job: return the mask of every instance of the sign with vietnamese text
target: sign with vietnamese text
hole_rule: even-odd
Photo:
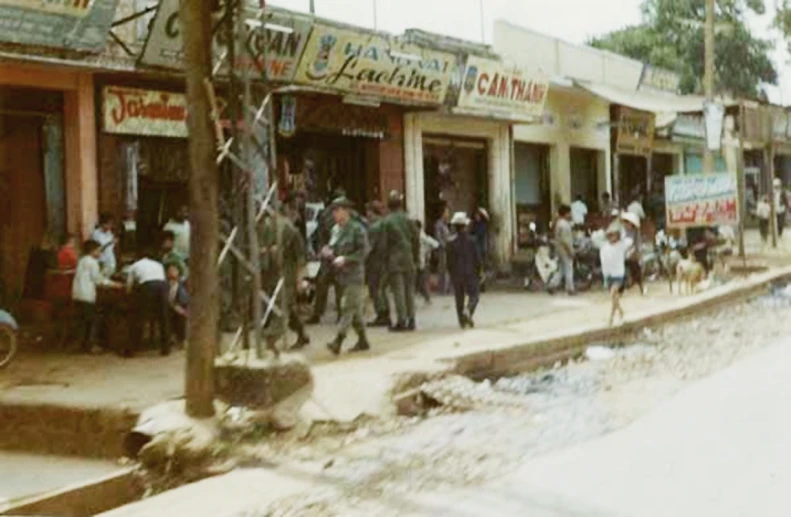
[[[268,79],[278,81],[291,81],[295,74],[298,62],[307,41],[311,25],[310,21],[280,10],[267,9],[263,17],[259,18],[259,10],[250,9],[245,11],[246,18],[244,44],[245,52],[238,56],[238,66],[246,66],[254,73],[263,73],[265,65]],[[162,0],[152,24],[148,39],[140,58],[140,64],[172,69],[184,69],[184,60],[179,13],[179,0]],[[214,52],[216,59],[223,55],[226,47],[224,31],[215,31]],[[218,12],[214,18],[215,24],[219,23],[222,13]],[[226,73],[229,66],[226,62],[220,70]]]
[[[736,224],[739,220],[737,189],[737,182],[735,176],[727,173],[679,176],[666,176],[665,181],[665,195],[667,222],[669,228],[682,228]]]
[[[681,76],[678,73],[665,69],[660,68],[645,64],[642,71],[638,88],[640,90],[650,90],[669,93],[677,93],[679,89]]]
[[[366,33],[316,24],[308,41],[296,75],[296,82],[322,88],[400,102],[438,105],[444,101],[448,85],[456,65],[455,55],[426,49],[401,41],[395,38],[373,33]]]
[[[549,86],[548,78],[539,76],[533,76],[520,69],[507,66],[503,63],[478,57],[470,56],[467,61],[463,84],[458,101],[458,107],[464,110],[474,110],[490,115],[501,116],[508,119],[522,119],[531,120],[541,116],[545,105]]]
[[[16,44],[29,45],[93,52],[99,52],[104,48],[119,0],[0,0],[0,41]]]
[[[104,130],[109,133],[166,137],[187,137],[187,104],[185,95],[180,93],[147,90],[112,86],[106,86],[103,91],[103,112]]]

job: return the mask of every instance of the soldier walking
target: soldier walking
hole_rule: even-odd
[[[382,249],[387,259],[388,282],[394,299],[398,319],[396,324],[389,329],[395,332],[412,331],[416,329],[415,316],[415,298],[416,272],[420,250],[419,235],[415,226],[403,211],[403,203],[400,195],[396,192],[392,192],[388,202],[390,214],[384,219],[381,238],[382,242]]]
[[[382,231],[384,222],[384,205],[378,201],[374,201],[368,204],[368,219],[369,223],[368,236],[370,250],[366,262],[366,270],[369,294],[374,306],[376,317],[373,321],[369,322],[367,326],[376,327],[389,327],[391,324],[389,303],[386,295],[387,279],[386,253],[383,247]]]
[[[286,334],[286,320],[289,328],[297,334],[297,341],[289,347],[290,351],[300,349],[310,344],[310,340],[299,317],[297,309],[297,292],[306,262],[306,246],[303,238],[291,219],[279,213],[274,215],[268,215],[261,227],[260,233],[262,284],[263,289],[272,297],[282,276],[283,284],[275,302],[277,308],[284,312],[280,316],[272,312],[265,326],[264,333],[268,348],[276,355],[280,354],[275,343]],[[282,245],[282,257],[279,252]]]
[[[334,275],[334,268],[324,255],[320,254],[320,265],[316,280],[316,290],[313,315],[307,320],[307,324],[319,324],[325,312],[330,288],[332,286],[335,293],[336,307],[338,311],[338,319],[340,319],[341,288]],[[316,231],[317,237],[315,249],[320,252],[326,247],[334,245],[334,234],[333,229],[335,225],[331,200],[319,216],[318,227]],[[345,197],[343,191],[339,189],[334,192],[332,199]]]
[[[335,355],[339,354],[349,329],[353,328],[358,336],[358,343],[349,351],[358,352],[369,350],[370,345],[367,339],[365,325],[363,320],[365,304],[365,261],[368,251],[368,242],[365,230],[361,223],[352,217],[351,212],[353,205],[347,198],[343,197],[334,201],[331,207],[334,219],[339,229],[336,242],[332,245],[331,254],[328,258],[333,268],[333,272],[342,288],[341,317],[336,338],[326,346]]]
[[[457,212],[450,222],[456,232],[449,240],[446,246],[448,268],[453,286],[458,320],[461,328],[474,327],[473,316],[479,301],[479,282],[478,275],[481,265],[481,261],[476,243],[469,233],[468,228],[470,222],[465,212]],[[465,300],[468,304],[465,310]]]

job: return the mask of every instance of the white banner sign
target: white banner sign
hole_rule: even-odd
[[[113,86],[106,86],[103,91],[103,112],[104,130],[109,133],[168,137],[187,137],[188,133],[186,121],[187,117],[187,104],[185,95],[180,93],[147,90]]]
[[[467,62],[465,75],[457,107],[464,111],[478,111],[483,114],[498,115],[508,119],[534,119],[542,115],[549,87],[548,78],[538,75],[531,75],[520,69],[508,66],[503,63],[470,55]]]
[[[725,108],[722,104],[712,103],[706,103],[704,107],[704,111],[706,135],[707,145],[709,150],[714,151],[720,150],[724,123]]]

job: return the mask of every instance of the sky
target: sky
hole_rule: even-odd
[[[491,44],[494,20],[501,19],[574,43],[584,43],[588,38],[640,22],[640,0],[314,0],[317,16],[343,21],[355,25],[382,30],[398,34],[410,27],[475,41],[484,40]],[[781,75],[779,87],[768,88],[770,101],[780,104],[791,104],[791,69],[785,46],[769,28],[773,13],[769,12],[764,17],[750,17],[749,22],[756,34],[778,40],[776,52],[772,56]],[[309,11],[310,0],[268,0],[269,4],[305,12]]]

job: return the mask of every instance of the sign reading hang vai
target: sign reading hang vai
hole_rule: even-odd
[[[187,104],[185,95],[180,93],[146,90],[113,86],[106,86],[103,91],[103,118],[105,131],[110,133],[167,137],[187,137]]]
[[[456,65],[455,55],[423,49],[415,45],[374,33],[360,33],[344,29],[315,24],[298,69],[295,81],[300,83],[339,91],[401,102],[438,105],[444,101],[450,79]]]
[[[665,196],[667,223],[670,228],[685,228],[738,223],[739,217],[737,191],[737,182],[735,176],[727,173],[678,176],[666,176],[665,181]]]
[[[265,65],[268,79],[279,81],[290,81],[294,77],[299,59],[307,41],[311,24],[307,19],[295,17],[284,12],[268,9],[263,18],[259,18],[257,10],[250,9],[245,11],[246,16],[244,43],[245,52],[237,57],[239,66],[247,67],[253,73],[262,73]],[[140,64],[173,69],[184,69],[184,58],[179,13],[179,0],[162,0],[152,23],[148,38],[140,59]],[[214,54],[219,57],[224,53],[227,47],[226,34],[221,30],[216,30],[223,13],[219,11],[214,18],[215,27]],[[228,65],[227,61],[220,70],[227,73]]]
[[[108,34],[119,0],[0,0],[0,41],[16,44],[31,45],[91,52],[100,52],[105,46]]]
[[[464,110],[472,110],[491,115],[501,116],[507,119],[533,119],[541,116],[546,101],[549,85],[547,79],[542,77],[532,77],[522,70],[508,67],[502,63],[491,60],[470,56],[467,61],[466,71],[463,86],[459,96],[458,107]]]

